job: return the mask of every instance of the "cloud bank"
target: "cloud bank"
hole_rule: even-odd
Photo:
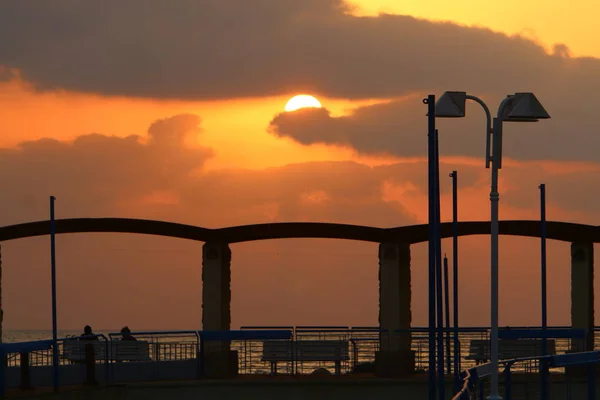
[[[565,56],[564,46],[559,46],[554,54],[549,54],[539,45],[525,38],[508,36],[485,29],[464,27],[449,23],[436,23],[398,15],[383,15],[376,17],[357,17],[349,14],[347,6],[340,0],[258,0],[250,2],[239,0],[172,0],[167,8],[161,0],[132,0],[125,5],[117,0],[108,0],[98,4],[66,0],[43,2],[25,0],[0,4],[0,65],[19,70],[23,78],[35,84],[40,89],[61,89],[138,97],[207,99],[270,95],[309,90],[332,97],[353,98],[388,98],[414,92],[438,91],[442,88],[458,88],[479,93],[503,93],[508,84],[518,90],[573,90],[579,92],[600,86],[600,61],[596,59],[572,59]]]

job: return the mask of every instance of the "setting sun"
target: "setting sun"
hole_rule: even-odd
[[[321,108],[322,106],[320,102],[314,96],[308,95],[303,94],[301,95],[297,95],[291,98],[286,104],[284,110],[287,112],[295,111],[301,108]]]

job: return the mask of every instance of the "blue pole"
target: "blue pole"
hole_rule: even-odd
[[[512,390],[511,369],[511,364],[507,364],[505,368],[505,400],[512,400]]]
[[[56,294],[56,270],[55,237],[56,232],[55,223],[55,202],[56,198],[54,196],[50,196],[50,228],[51,250],[51,274],[52,308],[52,324],[53,346],[53,387],[55,392],[58,392],[59,386],[59,360],[57,336],[57,317]]]
[[[590,364],[587,366],[587,370],[588,396],[588,400],[595,400],[596,398],[596,368],[595,364]]]
[[[439,169],[439,159],[438,132],[436,128],[434,132],[434,167],[435,217],[434,225],[435,227],[435,248],[436,270],[435,274],[437,278],[436,287],[438,338],[437,336],[438,364],[438,400],[445,400],[445,391],[444,387],[445,381],[443,328],[444,324],[443,313],[442,263],[441,248],[441,231],[440,192]]]
[[[436,326],[435,319],[436,315],[435,298],[435,235],[434,222],[435,218],[434,187],[434,159],[435,155],[434,148],[435,124],[435,95],[429,95],[423,102],[428,105],[428,211],[428,215],[429,261],[428,278],[429,286],[428,294],[429,300],[428,304],[429,314],[428,339],[428,362],[429,400],[435,400],[436,396],[436,355],[435,330]]]
[[[457,182],[458,176],[457,171],[453,171],[450,175],[452,178],[452,189],[453,229],[453,299],[454,345],[454,368],[455,380],[458,386],[460,383],[460,351],[459,328],[459,306],[458,301],[459,297],[458,284],[458,218],[457,195]]]
[[[449,376],[452,372],[452,361],[451,357],[450,334],[450,312],[449,289],[449,275],[448,258],[444,255],[443,263],[444,293],[445,319],[445,328],[444,333],[446,344],[445,342],[446,350],[446,372]]]
[[[1,344],[0,345],[0,360],[2,363],[2,365],[0,365],[0,398],[3,399],[5,398],[6,390],[6,366],[5,368],[7,354],[5,350]]]
[[[546,201],[545,184],[540,184],[540,205],[541,237],[541,296],[542,318],[542,356],[547,356],[547,292],[546,247],[547,226],[546,221]],[[541,392],[541,400],[548,400],[548,371],[546,358],[540,362]]]

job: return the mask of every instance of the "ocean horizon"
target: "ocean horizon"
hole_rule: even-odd
[[[2,333],[2,341],[5,343],[11,343],[44,340],[52,339],[52,330],[48,329],[5,329]],[[58,338],[64,338],[72,335],[78,336],[83,333],[83,327],[79,329],[58,329]],[[94,333],[108,335],[110,333],[115,333],[120,331],[121,327],[117,328],[109,329],[94,329]],[[155,331],[168,331],[164,329],[157,329],[155,330],[145,329],[140,331],[146,332]]]

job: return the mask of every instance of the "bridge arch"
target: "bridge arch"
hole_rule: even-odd
[[[393,330],[410,328],[411,319],[411,300],[410,245],[428,241],[428,224],[389,228],[381,228],[366,226],[309,222],[271,223],[228,227],[214,229],[163,221],[121,218],[77,218],[56,220],[56,234],[83,233],[121,233],[155,235],[204,242],[202,266],[203,292],[203,328],[210,330],[228,330],[230,326],[230,272],[231,250],[228,244],[259,240],[295,238],[325,238],[355,240],[379,243],[379,319],[381,328]],[[571,242],[572,304],[572,326],[594,332],[593,243],[600,243],[600,226],[551,221],[547,223],[547,237],[554,240]],[[46,220],[0,227],[0,242],[50,234],[50,221]],[[500,221],[500,235],[539,237],[541,233],[540,221],[528,220]],[[411,339],[410,335],[392,339],[383,339],[379,348],[394,352],[388,360],[410,360],[399,369],[410,368],[411,352]],[[466,221],[458,223],[458,236],[490,234],[490,221]],[[444,239],[452,236],[452,223],[442,223],[441,234]],[[593,349],[593,341],[587,341],[585,348]]]
[[[163,221],[122,218],[78,218],[56,220],[56,234],[101,232],[108,233],[123,233],[157,235],[205,242],[236,243],[258,240],[294,238],[325,238],[355,240],[379,243],[389,242],[413,244],[428,241],[428,228],[426,224],[389,228],[381,228],[366,226],[329,223],[305,222],[269,223],[228,227],[214,229]],[[587,242],[596,243],[600,242],[600,230],[597,226],[564,222],[548,221],[547,226],[547,239],[571,242]],[[45,220],[0,227],[0,242],[5,241],[50,234],[50,221]],[[540,221],[524,220],[500,221],[500,235],[507,235],[531,237],[540,237]],[[490,223],[486,221],[464,221],[458,223],[458,236],[490,234]],[[452,237],[452,223],[442,223],[441,232],[443,238]]]

